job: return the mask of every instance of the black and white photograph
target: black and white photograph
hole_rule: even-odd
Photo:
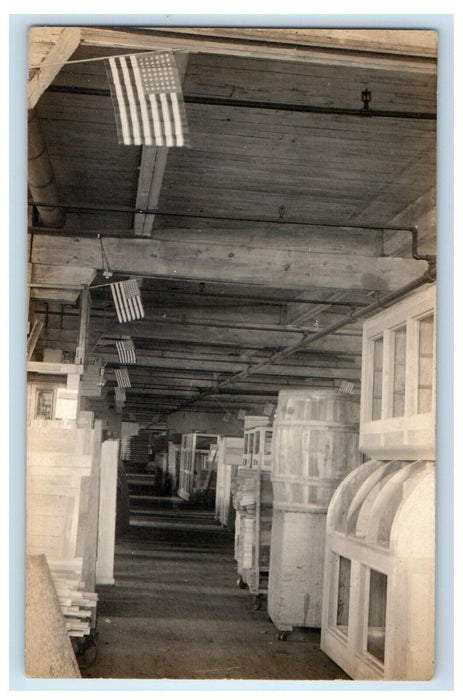
[[[413,28],[286,26],[78,24],[33,23],[28,30],[27,89],[27,427],[24,668],[27,679],[112,679],[210,681],[343,681],[429,681],[435,676],[436,628],[436,386],[437,211],[438,31],[416,22]]]

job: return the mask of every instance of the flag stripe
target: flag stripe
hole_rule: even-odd
[[[114,91],[119,109],[116,112],[116,118],[119,117],[119,124],[122,134],[122,138],[124,142],[130,142],[130,132],[128,116],[127,114],[124,96],[124,91],[120,80],[117,59],[111,58],[109,60],[109,64],[113,81]]]
[[[130,297],[131,298],[126,298],[127,312],[129,318],[136,318],[137,316],[137,310],[134,302],[134,298]]]
[[[137,90],[140,106],[141,119],[143,128],[144,142],[145,145],[152,145],[152,138],[151,134],[149,116],[140,73],[137,61],[135,56],[131,56],[130,59],[131,66]]]
[[[159,95],[160,99],[162,112],[163,116],[163,120],[165,129],[166,143],[167,146],[174,146],[174,141],[172,136],[171,121],[168,102],[166,93],[162,93]]]
[[[125,322],[127,319],[125,314],[125,310],[123,298],[120,288],[119,284],[117,283],[110,286],[113,292],[117,316],[119,322]]]
[[[177,146],[183,146],[184,143],[181,118],[180,113],[180,109],[177,94],[172,92],[171,99],[172,107],[176,138]]]
[[[153,94],[149,95],[150,103],[152,108],[153,124],[156,144],[159,146],[165,145],[164,137],[162,129],[161,122],[159,116],[159,111],[157,101],[157,96]]]
[[[142,143],[139,127],[139,122],[135,98],[128,68],[127,62],[124,57],[121,60],[121,67],[127,94],[130,115],[132,120],[133,138],[134,144],[138,145]]]

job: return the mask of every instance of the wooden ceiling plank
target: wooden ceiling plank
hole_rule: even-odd
[[[64,64],[74,52],[80,43],[81,31],[79,27],[66,27],[62,29],[53,45],[45,57],[41,62],[38,70],[33,72],[32,78],[28,81],[28,109],[34,108],[43,93],[52,82]],[[30,60],[36,60],[33,48],[31,48]],[[32,42],[37,34],[30,34],[30,39]]]

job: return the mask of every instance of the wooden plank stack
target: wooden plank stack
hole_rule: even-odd
[[[27,554],[36,555],[45,554],[57,591],[70,634],[78,636],[88,634],[95,621],[97,598],[95,592],[99,496],[101,436],[102,426],[101,421],[95,421],[94,427],[78,427],[76,421],[50,420],[32,420],[28,425],[27,449]]]
[[[270,557],[270,546],[272,519],[272,486],[269,472],[263,472],[245,467],[240,467],[232,485],[233,505],[236,511],[235,528],[235,559],[237,563],[237,570],[240,577],[248,586],[251,593],[257,595],[266,590]]]

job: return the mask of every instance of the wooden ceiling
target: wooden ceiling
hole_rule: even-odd
[[[53,183],[52,191],[30,186],[31,199],[36,205],[30,228],[31,312],[46,323],[36,350],[59,346],[73,357],[78,342],[80,285],[91,283],[89,350],[106,364],[105,402],[114,403],[114,368],[119,365],[113,338],[130,335],[136,347],[137,365],[129,368],[132,388],[128,389],[123,415],[151,425],[153,418],[187,406],[190,410],[262,410],[267,401],[275,403],[279,388],[286,386],[338,386],[341,381],[360,381],[361,321],[355,321],[313,341],[312,336],[353,315],[372,301],[407,284],[426,272],[426,261],[412,259],[410,227],[417,226],[419,253],[435,254],[436,36],[431,32],[407,31],[118,28],[34,28],[30,36],[29,104],[45,147]],[[172,48],[182,75],[190,141],[188,149],[119,146],[103,56]],[[104,269],[113,271],[112,281],[138,276],[146,317],[126,324],[117,323]],[[41,205],[49,203],[65,213],[64,226],[50,225]],[[365,89],[372,93],[367,114],[361,95]]]

